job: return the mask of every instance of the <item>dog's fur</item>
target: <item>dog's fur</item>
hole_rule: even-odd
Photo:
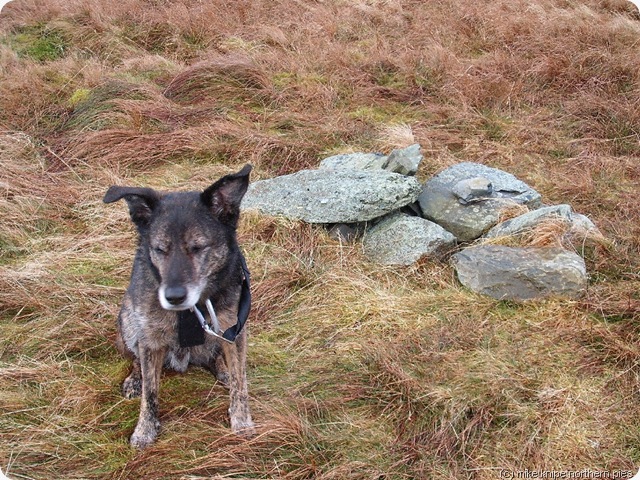
[[[143,448],[154,442],[159,432],[158,407],[158,392],[162,367],[166,366],[183,373],[190,364],[206,367],[224,384],[228,386],[230,394],[229,414],[232,432],[248,435],[253,434],[253,424],[249,408],[246,375],[246,327],[231,345],[207,335],[203,345],[181,349],[178,338],[178,313],[199,304],[200,311],[206,311],[203,305],[207,297],[212,300],[223,331],[236,323],[242,280],[241,255],[236,239],[240,202],[247,189],[251,168],[248,164],[238,173],[225,176],[202,192],[182,192],[162,194],[148,188],[111,186],[103,199],[106,204],[125,198],[131,218],[139,233],[139,244],[134,261],[130,284],[125,294],[118,320],[117,348],[122,354],[133,360],[132,371],[122,384],[123,395],[128,398],[141,396],[140,416],[130,441],[134,447]]]

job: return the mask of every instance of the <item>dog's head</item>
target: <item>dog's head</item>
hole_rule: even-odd
[[[240,212],[240,203],[248,187],[251,165],[246,165],[240,172],[223,177],[202,192],[180,192],[163,194],[149,188],[111,186],[102,200],[107,204],[124,198],[128,205],[131,219],[140,233],[141,247],[148,252],[149,259],[159,281],[158,296],[161,306],[168,310],[185,310],[195,306],[207,285],[209,277],[225,267],[231,251],[236,246],[235,233]]]

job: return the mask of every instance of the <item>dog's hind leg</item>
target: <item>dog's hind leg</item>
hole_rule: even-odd
[[[142,392],[139,417],[137,425],[131,437],[130,442],[133,447],[139,448],[143,448],[154,442],[159,432],[160,427],[160,423],[158,419],[158,395],[161,372],[166,352],[165,349],[153,350],[139,346],[139,353],[140,367],[142,382]]]
[[[248,401],[249,400],[246,373],[246,331],[243,331],[236,339],[234,345],[223,341],[223,352],[229,376],[229,384],[230,402],[229,413],[232,432],[245,436],[250,436],[255,434],[254,425],[251,416]]]

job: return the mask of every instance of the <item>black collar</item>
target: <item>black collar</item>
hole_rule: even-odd
[[[241,332],[245,324],[250,312],[251,306],[250,275],[244,256],[240,253],[241,264],[244,278],[242,283],[238,311],[238,320],[236,324],[228,328],[222,335],[225,339],[233,343],[237,337]]]
[[[233,343],[242,330],[250,313],[251,305],[250,274],[244,256],[240,254],[241,265],[243,273],[243,279],[240,296],[238,310],[238,318],[237,323],[224,331],[220,336],[227,341]],[[195,313],[190,310],[184,310],[177,313],[178,321],[178,334],[180,346],[182,348],[192,347],[204,344],[205,340],[205,330],[202,326]]]

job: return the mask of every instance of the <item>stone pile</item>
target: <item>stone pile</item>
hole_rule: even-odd
[[[363,251],[374,262],[390,265],[409,265],[424,257],[443,258],[458,249],[451,259],[461,283],[474,291],[500,299],[522,300],[547,296],[579,297],[588,284],[584,259],[574,251],[558,247],[537,248],[524,246],[508,246],[493,244],[506,237],[508,245],[515,244],[546,222],[555,222],[563,233],[563,240],[578,242],[603,239],[597,228],[586,216],[574,213],[569,205],[544,206],[539,193],[509,173],[477,163],[464,162],[445,169],[421,185],[414,176],[422,159],[419,145],[415,144],[403,149],[395,150],[388,156],[377,153],[358,153],[337,155],[324,159],[317,170],[304,170],[293,174],[251,183],[243,201],[242,208],[328,226],[331,236],[345,242],[362,238]],[[514,217],[512,211],[522,212]]]

